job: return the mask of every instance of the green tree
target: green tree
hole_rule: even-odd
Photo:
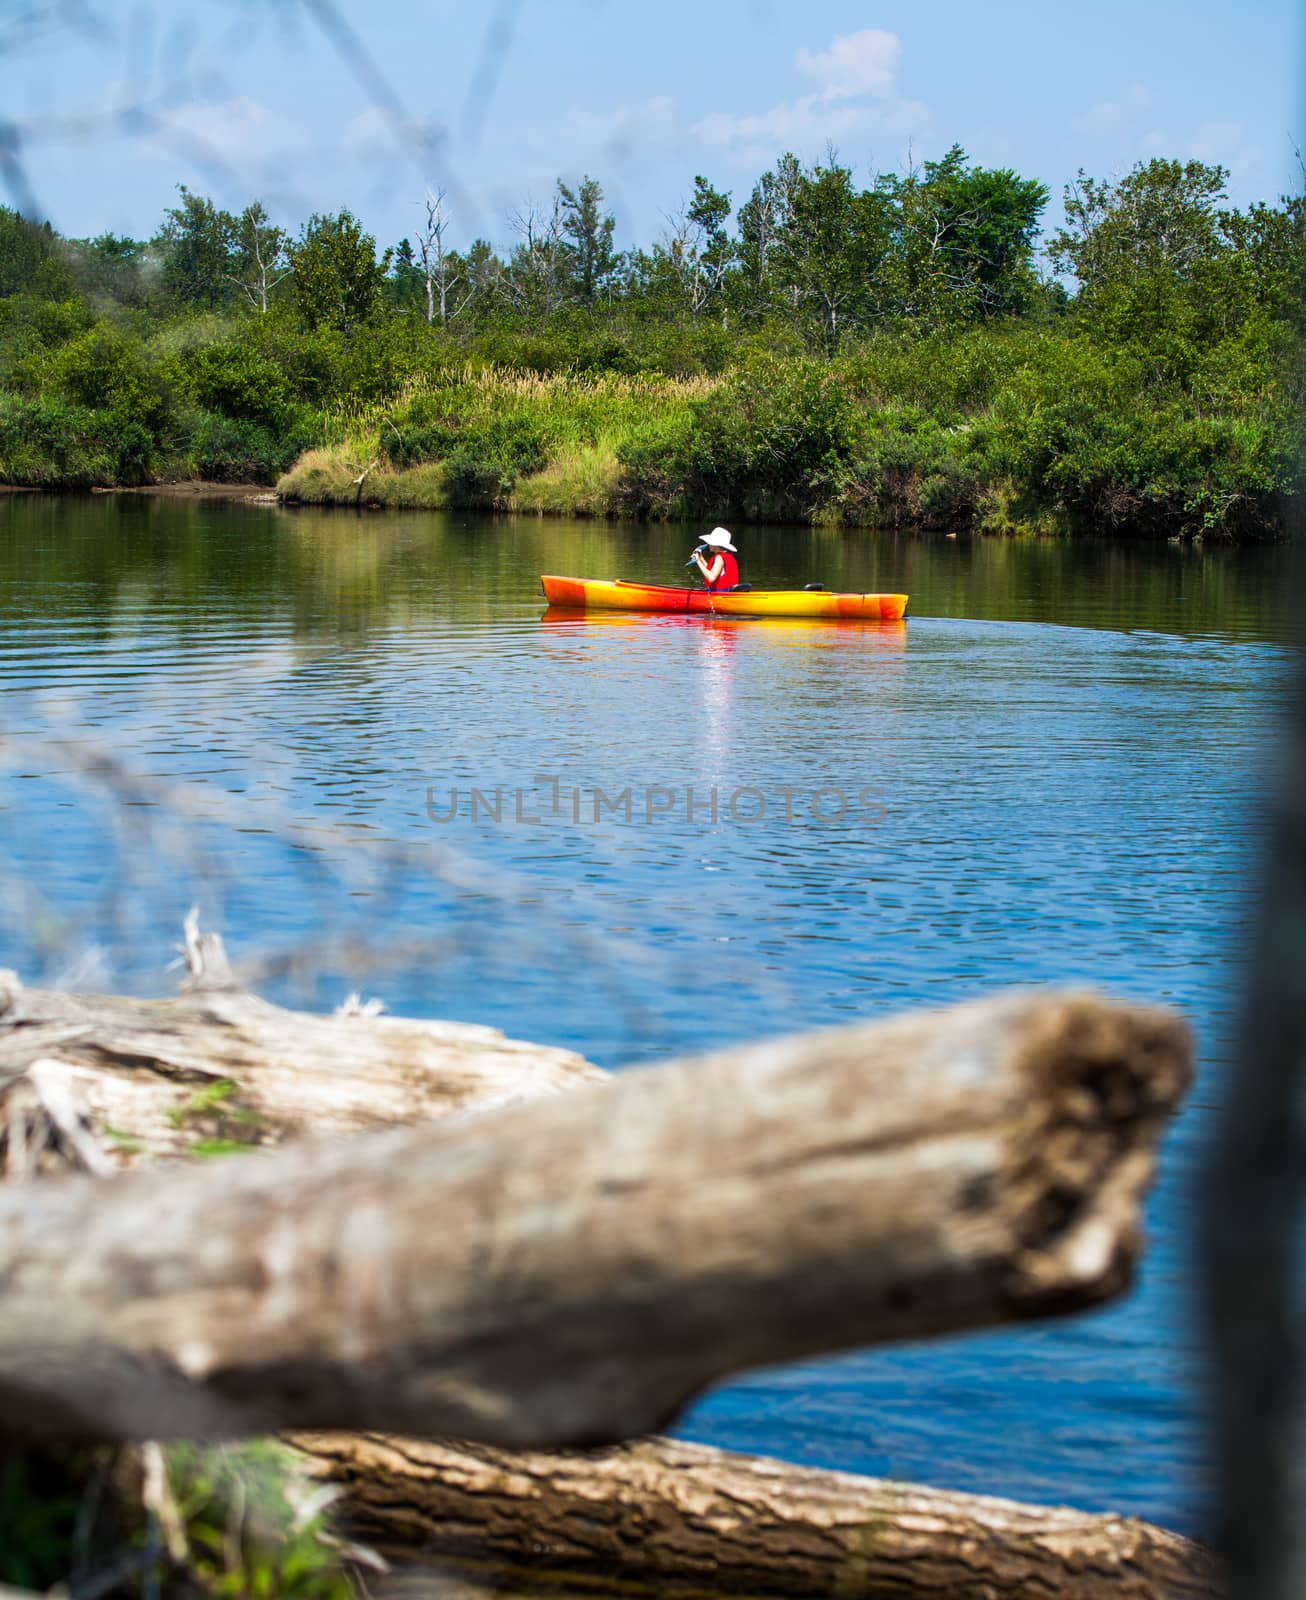
[[[884,267],[881,308],[889,315],[905,318],[927,328],[976,317],[1024,311],[1039,290],[1031,256],[1040,218],[1048,198],[1047,189],[1036,180],[1022,179],[1010,169],[970,168],[963,148],[955,143],[939,162],[927,162],[903,176],[885,175],[878,180],[874,192],[884,207],[895,245]]]
[[[789,188],[786,213],[770,250],[769,270],[778,287],[807,326],[813,345],[831,355],[837,350],[846,332],[854,328],[865,310],[868,281],[873,270],[878,238],[874,210],[853,186],[850,170],[830,158],[830,165],[799,172]]]
[[[774,252],[790,213],[792,195],[802,176],[798,159],[789,152],[781,157],[774,170],[763,174],[756,184],[748,201],[740,208],[738,216],[739,241],[737,251],[740,268],[741,310],[753,319],[766,315],[773,305],[775,288],[772,272]]]
[[[671,230],[664,246],[655,248],[654,258],[645,258],[654,275],[658,273],[662,256],[678,290],[679,297],[694,321],[722,297],[726,276],[735,257],[735,247],[725,227],[732,207],[729,194],[714,190],[703,176],[695,176],[693,198],[680,214],[671,219]]]
[[[606,288],[618,262],[613,244],[615,219],[602,211],[603,191],[598,182],[587,175],[576,192],[559,180],[557,186],[562,212],[562,235],[568,241],[574,279],[579,299],[584,306],[592,306],[598,294]]]
[[[29,221],[16,211],[0,206],[0,296],[14,295],[28,289],[34,282],[44,263],[56,252],[57,242],[50,223],[38,224]]]
[[[401,310],[408,312],[416,311],[424,305],[425,289],[424,277],[411,241],[405,236],[392,250],[389,277],[389,295],[392,303]]]
[[[168,407],[167,396],[156,372],[151,369],[137,343],[107,322],[100,322],[67,343],[55,358],[54,373],[60,391],[89,408],[108,408],[123,426],[134,424],[153,431],[163,423]]]
[[[73,242],[71,246],[77,280],[87,297],[121,307],[140,307],[150,299],[150,277],[146,269],[154,252],[148,243],[128,237],[105,233],[93,239]]]
[[[1097,182],[1082,171],[1064,193],[1066,224],[1049,239],[1048,254],[1056,270],[1075,276],[1087,301],[1159,276],[1179,281],[1189,277],[1197,263],[1221,247],[1218,203],[1224,196],[1228,173],[1223,167],[1156,158],[1138,165],[1122,180]]]
[[[510,222],[519,240],[513,251],[500,285],[503,300],[515,310],[533,316],[550,316],[569,302],[573,293],[571,250],[566,238],[561,192],[554,194],[550,210],[545,212],[533,203],[513,213]]]
[[[238,226],[235,217],[180,185],[181,205],[165,212],[166,220],[156,240],[162,255],[162,280],[165,290],[176,303],[189,308],[215,309],[231,303],[235,296],[232,274],[232,261],[237,242]]]
[[[1245,288],[1238,299],[1255,301],[1271,318],[1290,326],[1300,335],[1306,332],[1306,195],[1284,196],[1278,208],[1258,203],[1245,212],[1235,211],[1219,213],[1219,226]]]
[[[378,261],[375,241],[346,208],[333,217],[314,214],[289,252],[296,306],[303,325],[310,330],[326,326],[350,335],[356,326],[369,320],[380,304],[391,256],[389,249]]]

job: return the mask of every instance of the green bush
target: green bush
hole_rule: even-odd
[[[502,508],[519,478],[541,471],[548,461],[547,437],[537,425],[524,417],[510,417],[464,432],[454,450],[445,458],[443,480],[450,505],[471,508]]]
[[[836,370],[815,359],[787,360],[763,357],[748,361],[709,396],[693,404],[693,426],[680,461],[688,507],[695,515],[780,520],[810,516],[842,479],[858,439],[863,420],[848,387]]]
[[[66,396],[85,405],[108,408],[126,423],[137,423],[149,428],[162,424],[168,409],[167,395],[158,374],[148,366],[138,347],[117,329],[102,321],[69,342],[59,353],[53,367],[54,382]]]
[[[0,482],[50,488],[82,488],[118,482],[118,455],[113,439],[117,420],[113,416],[56,396],[32,398],[0,391]]]
[[[319,443],[319,430],[309,421],[286,430],[265,427],[257,422],[234,418],[211,412],[199,412],[189,443],[189,452],[199,477],[213,482],[273,484],[304,452]]]
[[[381,452],[397,469],[445,459],[466,442],[466,433],[460,418],[452,417],[427,423],[409,418],[402,419],[403,427],[397,421],[386,419],[382,427]]]
[[[247,346],[239,344],[221,344],[195,349],[175,358],[168,366],[168,373],[179,389],[202,408],[228,418],[272,428],[285,421],[293,400],[292,386],[278,365]]]
[[[619,475],[614,493],[614,507],[620,514],[655,520],[669,520],[690,515],[686,497],[685,467],[690,441],[692,425],[688,418],[676,417],[649,423],[618,446]]]
[[[53,348],[60,346],[89,329],[95,319],[82,300],[72,298],[63,301],[38,302],[34,307],[31,318],[31,327],[36,336],[45,346]]]

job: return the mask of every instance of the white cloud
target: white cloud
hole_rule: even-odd
[[[1189,144],[1193,154],[1202,162],[1225,166],[1235,178],[1243,176],[1260,161],[1264,153],[1261,147],[1249,139],[1241,123],[1233,121],[1211,121],[1201,125]]]
[[[343,153],[366,161],[392,156],[399,147],[419,151],[439,148],[445,138],[445,130],[437,124],[415,120],[398,124],[392,114],[373,104],[352,119],[345,127],[342,143]]]
[[[244,96],[219,103],[194,103],[171,108],[158,115],[158,136],[166,143],[193,143],[232,167],[241,167],[304,152],[310,144],[304,128],[264,104]]]
[[[1074,121],[1073,125],[1077,130],[1091,133],[1108,131],[1118,127],[1128,119],[1131,115],[1150,106],[1152,102],[1152,92],[1146,84],[1137,82],[1130,85],[1112,99],[1099,102],[1092,106],[1089,111]]]
[[[342,142],[344,149],[357,156],[368,158],[393,150],[393,137],[391,121],[379,107],[373,105],[351,119],[345,128]]]
[[[920,129],[930,118],[926,104],[897,97],[895,74],[902,47],[897,35],[871,28],[850,35],[836,36],[825,51],[799,50],[794,61],[801,72],[819,83],[816,92],[782,102],[762,112],[740,114],[714,113],[697,121],[690,130],[695,139],[717,147],[730,147],[742,159],[770,159],[783,148],[810,151],[851,136],[871,133],[906,135]]]
[[[734,116],[716,112],[692,125],[695,139],[714,147],[734,147],[741,158],[772,158],[780,149],[813,150],[847,137],[869,133],[909,134],[929,120],[929,110],[922,102],[896,101],[887,107],[843,102],[831,103],[818,96],[809,96],[775,106],[766,112]]]
[[[657,96],[635,105],[622,104],[606,114],[574,110],[567,116],[569,131],[582,146],[599,149],[607,161],[617,166],[651,149],[667,150],[678,148],[687,142],[686,120],[670,97]]]
[[[819,82],[819,97],[824,100],[848,99],[867,94],[884,97],[895,93],[895,74],[902,44],[898,36],[882,30],[868,29],[848,35],[836,36],[827,50],[815,54],[802,47],[797,53],[796,63],[801,72]]]
[[[794,66],[818,86],[812,91],[761,110],[740,112],[717,111],[695,117],[667,96],[656,96],[637,104],[623,104],[602,114],[574,108],[565,124],[580,163],[596,154],[610,167],[637,162],[656,153],[664,155],[708,148],[738,162],[770,164],[786,148],[808,158],[820,155],[826,145],[871,135],[905,139],[928,124],[930,113],[925,103],[898,97],[895,76],[902,46],[898,36],[881,30],[870,29],[834,38],[824,51],[798,50]]]

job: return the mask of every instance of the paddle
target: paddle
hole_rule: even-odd
[[[686,569],[698,565],[698,555],[709,548],[705,542],[700,542],[696,547],[690,558],[685,564]],[[715,609],[712,590],[709,586],[706,591],[709,599],[709,613],[715,617]]]

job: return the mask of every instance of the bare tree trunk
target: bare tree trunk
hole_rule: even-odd
[[[1201,1546],[1135,1519],[1050,1508],[794,1466],[664,1439],[652,1439],[609,1450],[578,1453],[507,1452],[455,1442],[425,1443],[392,1437],[301,1435],[292,1439],[308,1456],[312,1475],[341,1487],[348,1531],[387,1556],[439,1565],[466,1562],[495,1582],[550,1569],[607,1592],[633,1585],[643,1592],[694,1591],[869,1600],[927,1596],[964,1600],[1195,1600],[1217,1593],[1211,1559]]]
[[[965,1007],[771,1043],[618,1078],[575,1093],[422,1126],[174,1172],[9,1187],[0,1196],[0,1435],[31,1439],[214,1437],[284,1428],[378,1428],[528,1447],[630,1438],[666,1422],[708,1383],[738,1370],[855,1345],[955,1331],[1080,1308],[1121,1292],[1139,1249],[1138,1209],[1160,1128],[1188,1080],[1188,1034],[1175,1016],[1076,996],[1017,993]]]

